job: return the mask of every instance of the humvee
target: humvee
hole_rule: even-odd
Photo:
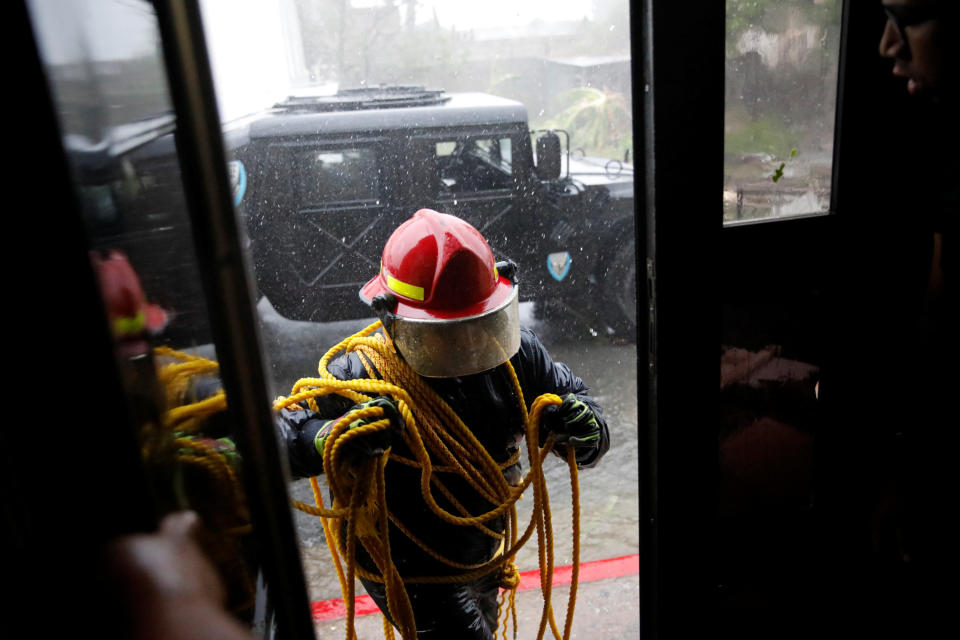
[[[636,326],[633,169],[627,162],[585,157],[569,150],[569,137],[563,131],[530,131],[526,109],[520,102],[480,93],[449,93],[417,87],[379,87],[344,91],[326,97],[292,97],[248,124],[248,141],[234,152],[245,166],[248,180],[242,210],[259,290],[281,315],[293,320],[326,321],[371,316],[370,310],[357,298],[360,287],[379,270],[381,249],[392,231],[421,207],[465,218],[486,237],[497,259],[518,262],[521,300],[535,300],[540,311],[560,310],[586,319],[594,330],[632,337]]]

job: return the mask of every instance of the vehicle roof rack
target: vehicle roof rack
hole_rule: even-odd
[[[327,96],[290,96],[283,102],[276,104],[274,108],[289,110],[318,112],[378,109],[400,107],[431,106],[443,104],[451,99],[443,90],[426,89],[422,86],[402,85],[382,85],[375,87],[365,87],[339,90],[336,94]]]

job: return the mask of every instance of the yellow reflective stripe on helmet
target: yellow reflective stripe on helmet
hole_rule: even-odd
[[[406,283],[405,283],[385,273],[388,287],[395,292],[405,297],[420,301],[424,301],[424,288]]]
[[[145,312],[141,311],[136,316],[130,317],[119,317],[114,319],[113,324],[113,328],[116,335],[131,335],[136,334],[142,331],[146,324]]]

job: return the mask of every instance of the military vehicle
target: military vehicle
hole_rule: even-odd
[[[245,219],[259,290],[281,315],[294,320],[326,321],[369,316],[371,311],[357,298],[359,289],[379,268],[381,250],[391,232],[418,209],[428,208],[462,217],[484,233],[498,260],[509,259],[519,263],[521,300],[535,300],[541,312],[558,310],[584,318],[594,330],[632,337],[636,327],[633,168],[628,162],[587,157],[569,149],[569,136],[564,131],[531,131],[525,107],[519,102],[481,93],[451,93],[406,85],[348,90],[322,97],[291,97],[248,124],[248,141],[233,152],[245,165],[248,181],[241,213]]]

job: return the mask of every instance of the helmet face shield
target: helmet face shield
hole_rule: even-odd
[[[428,377],[459,377],[487,371],[505,362],[519,350],[521,340],[517,289],[514,285],[510,297],[499,307],[481,315],[454,320],[432,320],[410,319],[390,314],[385,323],[389,335],[398,351],[412,368],[420,375]]]
[[[458,377],[487,371],[509,360],[520,348],[520,330],[515,265],[500,274],[489,245],[477,229],[461,218],[422,208],[395,230],[384,247],[380,270],[359,292],[360,298],[375,310],[397,350],[418,374],[429,377]]]

